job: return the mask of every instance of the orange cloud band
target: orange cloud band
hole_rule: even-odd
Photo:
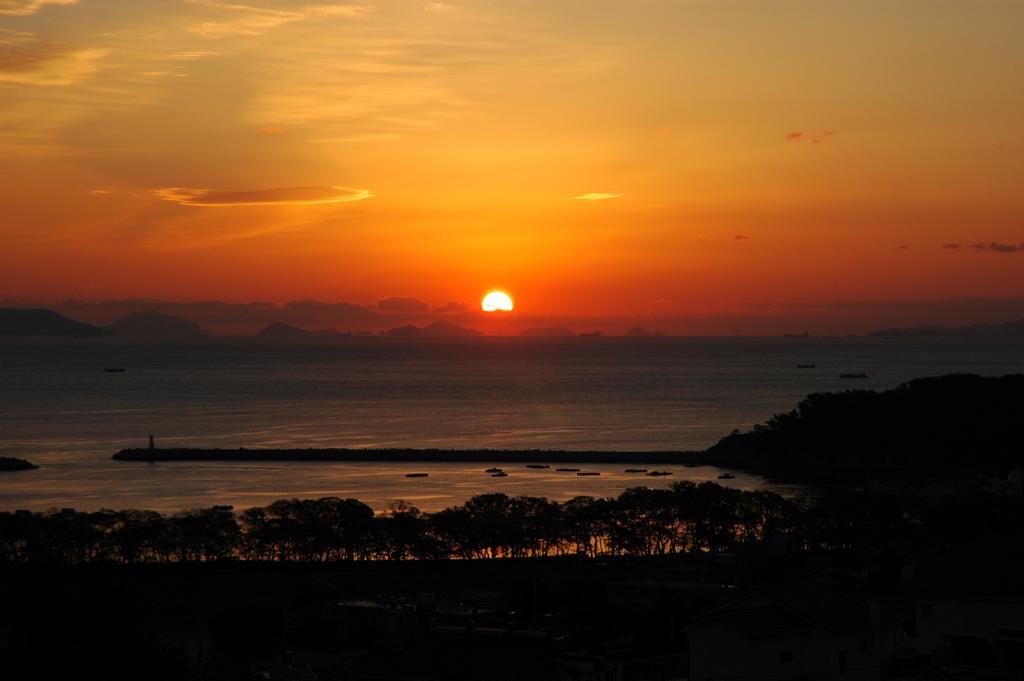
[[[328,187],[299,187],[256,190],[224,191],[198,188],[176,187],[159,188],[154,191],[158,198],[185,206],[216,207],[262,205],[308,205],[329,204],[358,201],[370,198],[374,195],[367,189],[332,186]]]

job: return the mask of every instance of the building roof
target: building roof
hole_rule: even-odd
[[[899,608],[886,607],[868,594],[840,592],[829,585],[811,583],[766,587],[740,596],[710,611],[697,620],[696,624],[706,619],[717,618],[743,631],[755,639],[815,627],[834,633],[857,631],[870,628],[882,621],[898,621],[903,617]]]
[[[754,639],[764,639],[779,638],[809,630],[812,626],[808,622],[789,611],[776,605],[722,610],[713,614],[714,617],[734,627]]]

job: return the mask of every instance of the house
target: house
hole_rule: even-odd
[[[868,681],[881,678],[882,664],[894,658],[902,633],[902,608],[886,606],[868,595],[843,593],[826,584],[802,584],[762,588],[738,597],[698,617],[688,629],[690,649],[690,681],[769,680],[832,680]]]
[[[915,596],[915,611],[908,641],[909,645],[917,655],[935,657],[946,665],[992,675],[1002,673],[1018,679],[1024,677],[1024,580],[1020,577],[1020,557],[979,554],[968,558],[922,561],[916,568],[912,584]]]

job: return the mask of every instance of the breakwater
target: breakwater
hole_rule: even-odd
[[[112,456],[113,460],[146,462],[187,461],[233,461],[360,462],[466,462],[499,463],[519,462],[526,463],[579,463],[674,464],[699,463],[703,452],[661,451],[642,452],[632,451],[589,451],[478,449],[435,449],[389,448],[366,449],[352,448],[289,448],[285,449],[253,448],[224,449],[212,448],[134,448],[121,450]]]

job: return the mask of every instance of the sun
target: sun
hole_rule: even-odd
[[[514,306],[512,298],[508,293],[498,290],[487,292],[483,298],[481,304],[482,310],[486,312],[508,311],[512,311]]]

